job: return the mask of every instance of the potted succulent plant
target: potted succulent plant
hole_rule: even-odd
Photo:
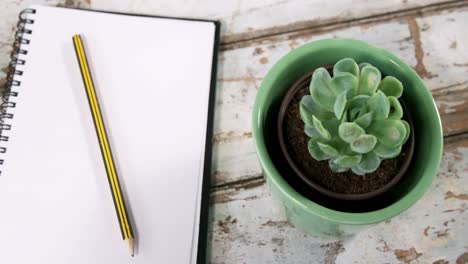
[[[272,191],[284,207],[288,220],[297,227],[308,232],[333,235],[350,233],[367,225],[381,222],[401,213],[417,201],[428,188],[438,168],[442,153],[442,132],[439,114],[430,93],[414,70],[393,54],[360,41],[344,39],[330,39],[313,42],[298,48],[286,55],[272,68],[264,79],[257,95],[253,112],[253,132],[258,156],[266,179]]]
[[[406,120],[402,120],[404,112],[399,100],[403,93],[403,84],[393,76],[383,76],[377,68],[367,63],[357,64],[352,58],[344,58],[328,69],[321,67],[314,70],[312,76],[309,72],[291,87],[283,100],[279,113],[278,129],[279,141],[283,154],[292,169],[307,185],[324,194],[337,199],[354,200],[368,199],[384,192],[396,184],[406,171],[411,161],[414,140],[402,148],[411,135],[410,125]],[[404,117],[411,121],[410,114]]]

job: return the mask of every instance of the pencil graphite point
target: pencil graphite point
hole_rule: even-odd
[[[134,240],[131,236],[129,239],[128,237],[129,246],[130,254],[133,258],[134,256]]]

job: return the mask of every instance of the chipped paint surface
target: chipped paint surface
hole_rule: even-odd
[[[4,82],[12,40],[19,11],[31,4],[42,4],[72,7],[88,7],[113,11],[220,19],[222,23],[222,38],[225,43],[219,56],[213,156],[213,185],[210,203],[210,228],[208,249],[211,263],[458,263],[468,263],[468,165],[468,141],[464,135],[468,130],[468,30],[468,1],[423,0],[357,1],[340,0],[331,5],[325,0],[304,1],[300,0],[285,1],[281,0],[250,1],[232,0],[222,2],[209,0],[201,4],[197,1],[101,0],[3,0],[0,4],[0,85]],[[416,205],[401,215],[374,226],[347,239],[318,237],[302,233],[288,222],[266,186],[257,160],[251,128],[251,113],[255,96],[268,69],[289,51],[311,41],[331,37],[357,38],[386,49],[403,59],[421,75],[433,94],[441,115],[445,134],[447,139],[441,168],[432,187]],[[419,11],[431,9],[428,14]]]
[[[423,253],[418,253],[414,248],[414,247],[409,248],[411,249],[406,250],[398,249],[394,251],[394,253],[397,259],[405,263],[409,263],[414,260],[418,259],[422,254]]]
[[[218,201],[211,206],[210,244],[212,263],[274,263],[364,263],[402,263],[432,263],[441,260],[455,263],[457,258],[468,259],[467,247],[468,227],[468,202],[463,194],[468,193],[468,137],[447,140],[440,170],[430,190],[410,209],[396,217],[371,227],[349,238],[323,238],[303,233],[287,222],[282,212],[275,202],[266,185],[260,182],[253,188],[233,190],[228,188],[213,192],[211,196],[221,196],[227,192],[231,201]],[[225,232],[224,223],[227,218],[237,220],[234,224],[227,223],[230,232]],[[218,221],[223,221],[223,227],[219,226]]]
[[[445,87],[441,87],[436,89],[433,89],[432,92],[442,118],[444,133],[446,136],[460,133],[466,131],[468,122],[468,80],[460,83],[456,83]]]
[[[424,64],[423,60],[424,56],[424,52],[422,49],[421,38],[420,33],[421,29],[416,21],[413,17],[409,17],[407,20],[409,31],[414,44],[415,55],[417,63],[414,68],[420,77],[425,78],[430,78],[438,77],[437,73],[436,75],[428,71],[427,70]]]
[[[168,0],[153,1],[149,0],[121,0],[117,1],[99,0],[93,0],[92,4],[94,8],[128,12],[174,16],[219,19],[223,24],[223,41],[234,42],[278,33],[295,31],[306,28],[328,25],[367,17],[404,11],[413,8],[436,5],[447,2],[447,0],[388,0],[384,1],[350,0],[337,0],[330,4],[323,0],[314,0],[310,1],[300,0],[254,0],[250,1],[234,0],[223,1],[211,0],[205,0],[201,5],[199,1],[187,0],[178,1]]]
[[[421,44],[421,49],[424,56],[424,65],[428,72],[438,75],[431,78],[426,76],[424,79],[429,86],[435,88],[444,87],[458,83],[464,83],[465,87],[468,85],[466,83],[468,74],[468,34],[466,28],[468,21],[468,16],[466,10],[460,10],[453,12],[445,12],[429,17],[424,17],[415,19],[418,25],[427,29],[420,32]]]

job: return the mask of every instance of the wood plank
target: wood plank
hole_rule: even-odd
[[[187,17],[215,19],[220,20],[223,24],[222,32],[223,42],[230,43],[287,32],[292,32],[306,28],[319,27],[339,23],[348,23],[356,20],[372,18],[388,14],[393,15],[399,12],[410,13],[425,7],[429,7],[433,9],[443,8],[448,5],[462,1],[424,0],[392,0],[388,1],[346,0],[335,1],[331,4],[324,0],[316,0],[312,1],[296,0],[287,1],[281,0],[254,0],[250,1],[234,0],[222,1],[212,0],[204,1],[202,5],[197,1],[173,1],[169,0],[159,1],[120,1],[90,0],[92,8],[128,12]]]
[[[413,32],[413,37],[415,40],[415,46],[417,62],[416,68],[420,75],[423,76],[429,87],[436,88],[458,85],[463,86],[467,86],[468,60],[468,47],[466,44],[468,41],[468,31],[465,29],[468,22],[467,8],[459,10],[445,11],[438,15],[413,19],[409,19],[410,30]]]
[[[435,181],[423,197],[410,209],[397,217],[374,226],[344,240],[338,239],[323,238],[303,233],[287,222],[281,209],[271,196],[267,186],[261,178],[250,181],[231,188],[220,188],[212,193],[212,201],[209,234],[211,257],[211,263],[242,263],[246,260],[252,263],[334,263],[361,263],[364,259],[369,263],[394,263],[417,257],[418,263],[432,263],[441,258],[454,263],[457,258],[467,251],[466,245],[468,213],[468,133],[462,136],[447,138],[442,163]]]
[[[468,32],[462,26],[468,24],[468,7],[456,10],[444,11],[439,14],[418,18],[407,18],[375,24],[354,27],[318,34],[300,33],[288,34],[265,43],[222,52],[220,56],[220,64],[215,116],[215,130],[213,168],[213,186],[258,176],[261,172],[256,156],[251,130],[251,113],[256,93],[263,77],[278,59],[296,47],[314,40],[333,37],[342,37],[360,39],[389,50],[407,62],[418,71],[432,92],[440,111],[445,135],[454,135],[468,130],[468,75],[468,47],[464,44],[468,42]],[[446,27],[450,27],[450,31],[442,30]]]
[[[435,100],[439,110],[442,120],[443,129],[446,136],[451,135],[462,133],[467,131],[468,121],[468,81],[461,82],[462,83],[440,88],[432,91]]]
[[[413,37],[419,37],[420,41],[415,41],[417,63],[416,69],[423,78],[430,88],[438,88],[433,91],[436,102],[443,118],[444,132],[446,135],[455,134],[466,131],[468,124],[468,48],[468,32],[465,27],[468,23],[468,15],[464,12],[446,12],[436,16],[418,18],[414,20],[413,27],[413,31],[420,30],[420,35],[413,34]]]

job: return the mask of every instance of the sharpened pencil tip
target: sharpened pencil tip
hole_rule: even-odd
[[[130,254],[133,258],[134,256],[134,240],[131,236],[129,239],[128,237],[128,239]]]

